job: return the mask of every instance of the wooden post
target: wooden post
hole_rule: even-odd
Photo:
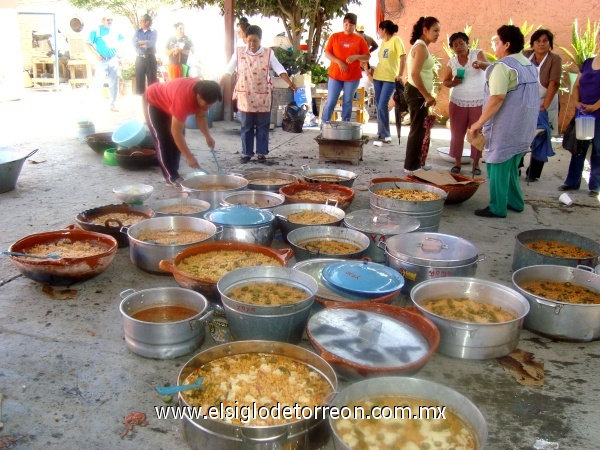
[[[235,50],[234,29],[235,26],[234,21],[234,0],[224,0],[224,16],[225,38],[225,46],[224,50],[226,55],[227,62]],[[233,120],[233,106],[232,102],[233,82],[233,77],[229,77],[229,82],[225,83],[223,95],[224,96],[223,103],[223,116],[224,121],[229,122]]]

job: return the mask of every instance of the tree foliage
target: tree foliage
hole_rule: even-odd
[[[315,64],[324,41],[323,36],[327,31],[327,25],[329,20],[344,14],[350,4],[360,4],[360,0],[239,0],[234,3],[234,13],[237,17],[259,15],[266,17],[276,17],[281,20],[286,33],[292,44],[294,52],[300,51],[300,45],[305,42],[308,47],[306,54],[306,64]],[[223,0],[181,0],[185,6],[203,8],[208,5],[213,6],[219,6],[223,12],[224,5]]]
[[[133,29],[139,28],[139,19],[141,15],[148,14],[154,19],[159,8],[166,5],[173,4],[175,0],[67,0],[73,5],[78,8],[90,11],[95,9],[111,11],[113,14],[127,18],[132,25]]]

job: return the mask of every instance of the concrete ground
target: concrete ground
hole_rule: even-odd
[[[15,439],[14,448],[102,449],[111,447],[127,449],[153,448],[186,449],[177,420],[157,420],[153,406],[163,404],[153,387],[167,383],[175,384],[179,369],[191,356],[166,361],[145,359],[129,352],[124,345],[119,293],[125,290],[178,285],[172,277],[149,275],[130,263],[128,249],[120,249],[112,265],[99,277],[73,286],[78,292],[74,300],[53,300],[41,292],[41,285],[19,275],[7,257],[0,259],[0,392],[3,396],[0,438],[0,449]],[[105,107],[89,108],[89,97],[80,91],[52,92],[27,92],[22,100],[0,104],[3,127],[0,145],[27,150],[40,149],[33,159],[46,159],[39,163],[26,162],[15,190],[0,195],[0,249],[6,249],[14,242],[27,234],[59,229],[75,222],[76,214],[89,208],[118,202],[111,188],[128,183],[149,183],[156,189],[151,200],[178,196],[176,191],[164,184],[159,168],[136,172],[103,165],[102,158],[76,139],[76,122],[85,116],[93,118],[97,131],[113,131],[120,123],[140,115],[137,98],[121,103],[121,112],[111,114]],[[542,387],[522,387],[494,360],[459,360],[437,354],[415,377],[439,382],[466,395],[481,409],[489,425],[488,449],[536,449],[540,448],[597,449],[600,436],[598,424],[600,343],[559,343],[524,330],[518,348],[534,353],[536,360],[544,363],[545,379]],[[575,203],[570,208],[559,204],[557,188],[566,175],[569,153],[560,149],[545,167],[541,181],[528,185],[522,180],[527,209],[520,214],[510,212],[506,219],[477,218],[472,211],[487,205],[487,185],[483,185],[472,199],[462,204],[445,206],[439,232],[470,239],[487,258],[478,265],[477,277],[510,285],[512,254],[517,233],[531,229],[564,229],[599,241],[599,200],[588,197],[586,190],[571,193]],[[350,210],[368,208],[368,183],[377,176],[401,176],[408,127],[403,128],[402,145],[365,146],[364,159],[357,167],[344,164],[318,164],[317,130],[306,130],[301,134],[288,134],[278,129],[271,133],[270,169],[299,174],[301,164],[357,171],[356,198]],[[265,169],[256,163],[239,165],[240,144],[237,123],[216,122],[212,130],[221,164],[229,170]],[[449,145],[449,130],[435,127],[429,160],[435,169],[449,170],[452,165],[442,160],[434,149]],[[190,129],[187,139],[207,171],[216,170],[200,132]],[[146,413],[149,424],[120,439],[123,418],[132,410]],[[375,133],[374,124],[365,125],[365,133]],[[215,345],[209,336],[204,347]]]

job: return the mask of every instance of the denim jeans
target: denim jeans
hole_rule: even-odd
[[[342,81],[329,78],[327,100],[323,110],[323,115],[321,118],[321,122],[329,122],[339,98],[340,93],[343,89],[342,112],[342,121],[350,121],[352,113],[352,104],[355,92],[359,84],[360,80],[350,81]]]
[[[589,190],[600,191],[600,119],[596,118],[595,122],[594,137],[592,141],[592,149],[590,159],[591,170],[588,184]],[[589,140],[588,143],[584,145],[584,149],[580,155],[571,157],[567,177],[564,184],[574,188],[579,189],[581,184],[581,179],[587,152],[589,147]]]
[[[238,116],[240,120],[241,128],[242,155],[252,157],[254,154],[254,140],[256,136],[256,153],[260,155],[266,155],[270,152],[268,148],[269,142],[270,112],[261,113],[257,112],[246,112],[238,111]]]
[[[95,87],[100,90],[103,86],[105,76],[108,78],[109,90],[109,104],[114,106],[117,96],[118,66],[119,62],[117,57],[114,57],[108,60],[98,61],[97,60],[95,78]]]
[[[390,130],[389,112],[388,103],[395,90],[395,83],[386,81],[375,80],[373,81],[374,87],[375,101],[377,110],[378,136],[381,138],[391,137]]]

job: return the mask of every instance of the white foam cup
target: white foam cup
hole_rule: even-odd
[[[560,202],[566,205],[567,206],[569,206],[573,204],[573,201],[567,193],[562,193],[559,198]]]

